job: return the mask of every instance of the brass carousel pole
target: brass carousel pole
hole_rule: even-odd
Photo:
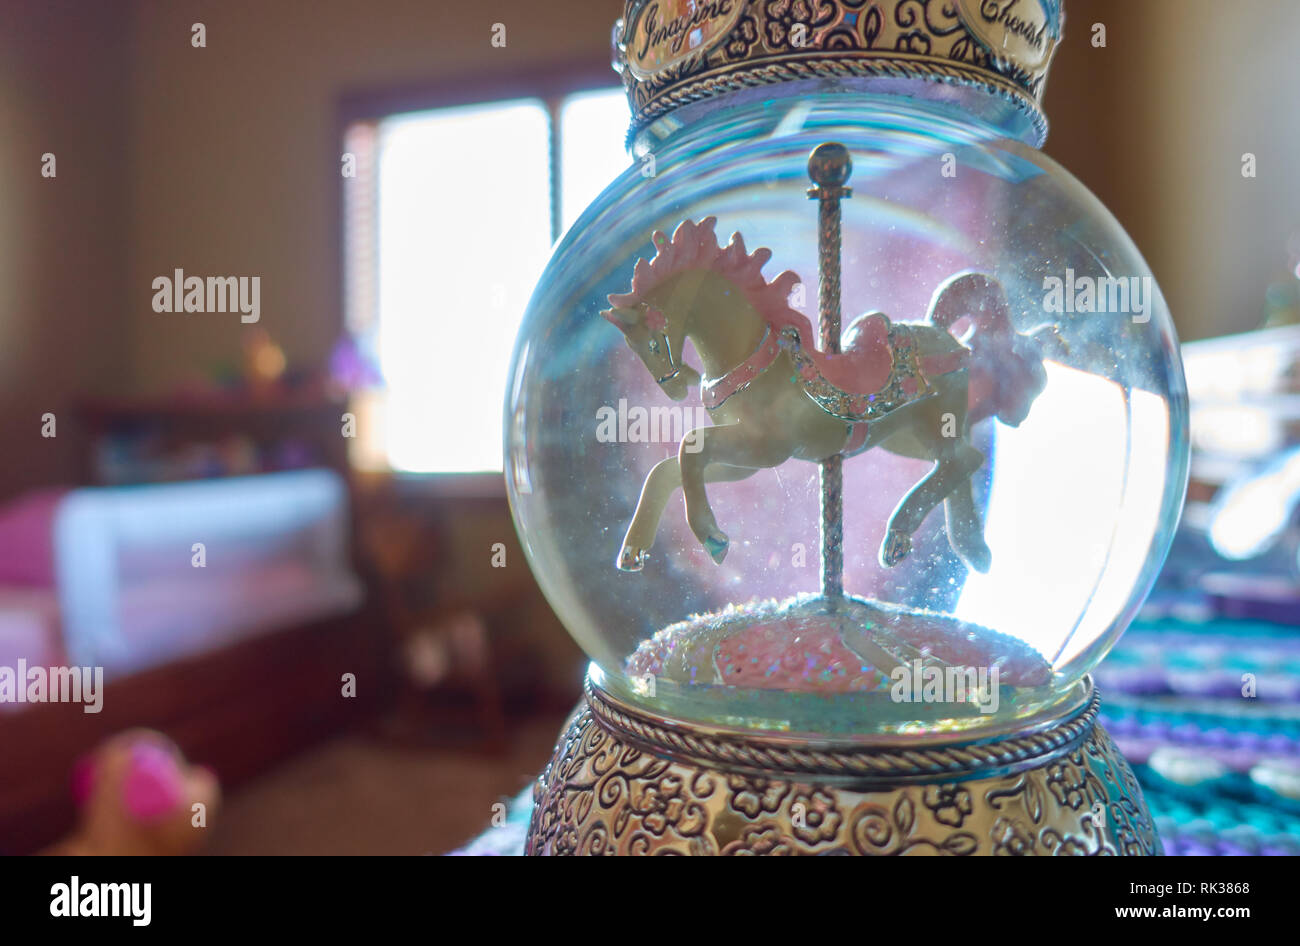
[[[841,217],[840,200],[851,197],[851,188],[844,186],[852,172],[852,164],[847,148],[839,143],[828,142],[818,146],[809,157],[808,173],[815,186],[807,190],[808,198],[819,200],[819,309],[821,350],[838,354],[841,349]],[[822,461],[820,472],[821,502],[821,584],[823,596],[832,601],[843,597],[843,526],[842,457],[837,455]]]

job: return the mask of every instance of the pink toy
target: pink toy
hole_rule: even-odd
[[[188,764],[174,743],[162,734],[147,730],[132,730],[115,736],[78,762],[72,774],[72,792],[78,807],[78,826],[73,834],[45,853],[64,855],[173,855],[191,853],[205,841],[208,820],[220,805],[220,789],[212,771]]]

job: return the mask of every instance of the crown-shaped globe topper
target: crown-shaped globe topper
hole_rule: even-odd
[[[832,78],[844,86],[865,85],[882,78],[893,80],[890,90],[923,97],[935,93],[935,85],[962,85],[986,92],[991,109],[1010,105],[1027,119],[1026,136],[1037,146],[1045,138],[1047,125],[1040,106],[1048,69],[1061,36],[1064,16],[1059,0],[826,0],[628,0],[614,34],[614,65],[622,73],[632,108],[634,133],[676,108],[720,95],[782,83],[816,84]]]

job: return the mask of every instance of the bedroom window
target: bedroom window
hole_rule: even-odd
[[[523,98],[396,114],[347,126],[343,150],[355,159],[355,177],[344,177],[345,304],[348,328],[362,358],[376,369],[381,380],[353,394],[353,410],[359,420],[351,457],[358,468],[427,473],[501,472],[501,408],[512,344],[529,297],[556,240],[600,190],[629,164],[620,133],[628,115],[622,89],[608,89],[551,99]]]

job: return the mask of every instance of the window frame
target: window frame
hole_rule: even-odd
[[[588,68],[534,71],[459,82],[437,82],[345,92],[338,98],[332,132],[334,145],[328,167],[332,202],[334,257],[337,262],[334,321],[339,337],[350,330],[347,320],[348,269],[344,191],[347,183],[340,178],[340,158],[349,128],[358,123],[377,123],[400,114],[524,99],[539,99],[546,109],[550,125],[551,244],[561,236],[563,206],[560,196],[561,110],[564,100],[571,95],[608,89],[617,84],[608,68]],[[505,478],[501,473],[419,472],[389,469],[364,473],[368,476],[385,476],[438,498],[455,499],[478,498],[505,499]]]

